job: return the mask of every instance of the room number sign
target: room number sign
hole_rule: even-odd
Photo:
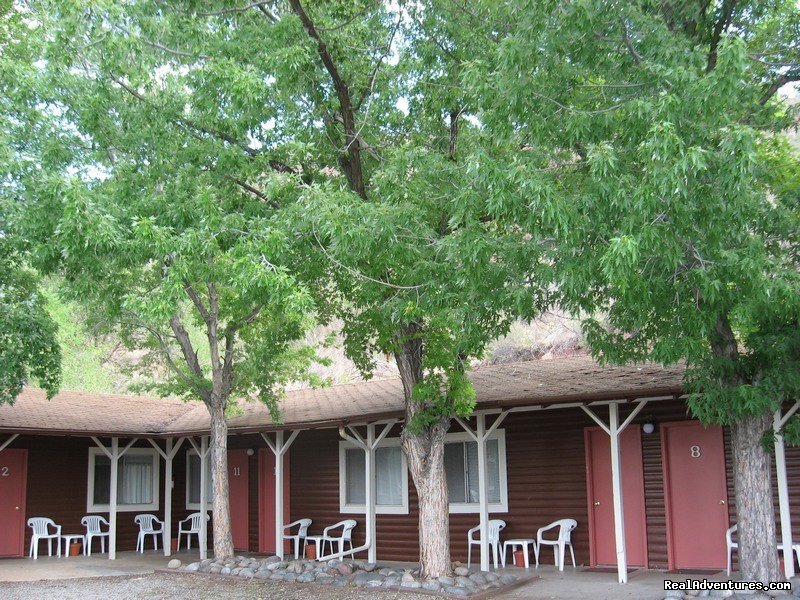
[[[10,472],[9,467],[5,466],[1,467],[0,468],[0,476],[5,477],[6,477],[10,476]]]
[[[233,472],[234,476],[239,476],[240,474],[240,467],[234,467]]]
[[[701,447],[698,445],[694,445],[690,447],[690,456],[693,458],[700,458],[701,456]]]

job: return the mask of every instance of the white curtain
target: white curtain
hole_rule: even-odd
[[[153,458],[149,455],[134,455],[123,456],[120,462],[120,470],[118,487],[119,503],[130,505],[151,503],[153,496]]]
[[[345,453],[346,485],[346,503],[350,505],[362,505],[366,503],[366,496],[365,483],[366,479],[365,466],[365,454],[363,450],[359,449],[346,449]]]
[[[402,505],[402,455],[400,446],[380,447],[375,452],[376,474],[376,504],[384,506],[397,506]]]

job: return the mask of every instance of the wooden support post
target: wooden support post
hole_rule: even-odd
[[[20,434],[12,434],[8,439],[1,444],[0,445],[0,452],[1,452],[16,439],[19,435]]]
[[[373,541],[368,550],[368,560],[371,564],[376,562],[376,545],[374,541],[376,538],[376,471],[375,454],[377,445],[375,439],[375,424],[367,424],[367,448],[365,452],[366,502],[366,523],[368,530],[367,536]]]
[[[200,500],[201,526],[199,536],[200,556],[200,560],[205,560],[207,557],[207,519],[208,512],[207,505],[207,467],[208,443],[208,436],[201,436],[200,453],[200,466],[201,470],[200,479]]]
[[[285,439],[285,432],[281,430],[275,432],[275,441],[273,442],[266,433],[261,433],[262,437],[272,451],[275,458],[275,466],[274,470],[275,478],[275,550],[277,556],[282,560],[285,555],[283,534],[284,522],[284,458],[286,453],[291,446],[301,430],[295,430],[291,432],[288,439]]]
[[[118,475],[119,447],[119,440],[115,436],[112,440],[110,462],[111,460],[110,487],[109,514],[110,533],[109,538],[109,560],[116,560],[117,511]]]
[[[775,456],[781,528],[781,544],[784,561],[784,572],[787,579],[791,579],[795,574],[791,521],[785,453],[785,443],[781,431],[786,423],[800,407],[799,401],[783,416],[780,408],[774,412],[773,426],[775,435]]]
[[[609,402],[609,422],[607,426],[587,405],[581,405],[582,409],[610,436],[613,506],[615,530],[615,540],[617,560],[618,579],[619,583],[627,583],[627,562],[624,517],[624,507],[621,474],[621,456],[619,436],[647,404],[648,400],[640,400],[622,424],[619,423],[619,402]],[[563,564],[559,567],[563,569]]]
[[[165,557],[171,556],[172,506],[172,494],[173,484],[172,480],[173,466],[173,460],[182,444],[186,438],[179,438],[176,445],[172,438],[166,439],[166,451],[162,450],[158,444],[151,438],[149,441],[159,454],[165,461],[164,509],[163,548]]]
[[[479,505],[480,517],[479,521],[480,529],[480,567],[482,571],[490,571],[489,553],[488,524],[489,519],[488,506],[486,444],[485,415],[479,412],[476,416],[477,424],[476,433],[478,453],[479,493]]]

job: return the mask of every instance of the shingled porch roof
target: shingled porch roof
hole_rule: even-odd
[[[476,367],[469,375],[475,387],[479,408],[525,406],[676,395],[680,394],[683,369],[679,367],[663,367],[650,363],[631,366],[602,367],[588,356],[550,359]],[[12,406],[0,404],[0,432],[63,435],[97,435],[161,437],[207,433],[209,429],[209,416],[204,406],[199,402],[178,399],[63,391],[48,402],[43,391],[35,388],[26,388]],[[266,407],[256,401],[239,401],[240,411],[229,418],[229,429],[232,434],[284,428],[296,429],[329,427],[351,422],[364,422],[402,416],[404,407],[401,382],[396,378],[337,385],[321,388],[288,391],[280,404],[284,423],[275,426]]]

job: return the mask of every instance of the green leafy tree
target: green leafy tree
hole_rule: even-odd
[[[770,453],[762,440],[771,434],[772,412],[785,400],[798,397],[798,317],[800,310],[797,252],[797,158],[781,135],[792,123],[793,111],[775,95],[784,84],[800,79],[800,13],[795,2],[634,2],[623,5],[600,0],[566,5],[511,3],[490,8],[511,25],[489,55],[476,61],[476,73],[494,66],[491,76],[473,81],[487,127],[514,140],[530,155],[527,179],[540,196],[557,197],[569,224],[559,242],[559,293],[562,304],[581,314],[597,315],[583,323],[594,354],[610,362],[653,360],[664,363],[686,362],[691,409],[704,422],[731,426],[742,579],[766,582],[779,578],[770,476]],[[530,228],[511,201],[504,206],[505,218]]]
[[[274,422],[280,422],[278,401],[285,382],[304,379],[316,352],[302,342],[313,318],[313,301],[280,262],[288,241],[276,226],[275,213],[292,171],[250,146],[251,115],[221,99],[217,79],[231,74],[224,58],[210,66],[195,61],[186,69],[141,32],[130,34],[139,6],[112,3],[34,3],[17,9],[29,31],[3,60],[14,65],[16,77],[8,81],[10,120],[20,126],[12,135],[18,160],[12,171],[18,192],[15,227],[37,245],[32,256],[38,268],[63,275],[70,298],[86,306],[98,331],[112,331],[130,348],[148,351],[145,370],[155,361],[169,369],[151,385],[158,392],[204,401],[210,415],[214,554],[220,558],[232,556],[227,468],[227,416],[238,398],[255,398],[271,407]],[[253,106],[259,86],[253,81],[234,80]],[[220,113],[230,109],[229,133],[223,133]],[[269,185],[269,191],[257,191],[256,184]]]
[[[499,173],[476,169],[466,158],[491,139],[476,120],[470,100],[460,90],[465,64],[491,42],[492,26],[451,2],[399,3],[295,0],[288,2],[167,2],[29,2],[43,42],[41,74],[32,85],[68,141],[58,145],[82,178],[57,185],[28,179],[30,234],[62,250],[40,257],[66,270],[71,286],[81,297],[98,299],[103,315],[124,327],[132,344],[143,326],[151,343],[163,345],[178,374],[172,389],[204,398],[213,416],[221,413],[231,385],[269,387],[271,368],[240,366],[241,379],[225,380],[223,346],[236,349],[235,334],[240,333],[249,357],[271,357],[285,346],[277,328],[306,306],[290,273],[300,276],[320,305],[321,317],[343,319],[347,353],[368,374],[376,351],[395,355],[407,400],[403,444],[420,498],[420,558],[424,577],[450,574],[447,489],[443,465],[444,436],[453,416],[472,412],[474,395],[465,372],[489,341],[505,331],[515,314],[531,317],[546,303],[551,266],[544,256],[552,249],[545,239],[495,221],[485,210],[485,196],[496,198],[493,183]],[[192,314],[206,330],[211,365],[199,366],[185,320]],[[488,145],[485,151],[511,157],[514,148]],[[223,499],[215,496],[215,523],[224,518]],[[543,229],[558,220],[551,214],[542,217]],[[251,310],[266,303],[251,324]],[[225,443],[215,430],[216,445]]]

